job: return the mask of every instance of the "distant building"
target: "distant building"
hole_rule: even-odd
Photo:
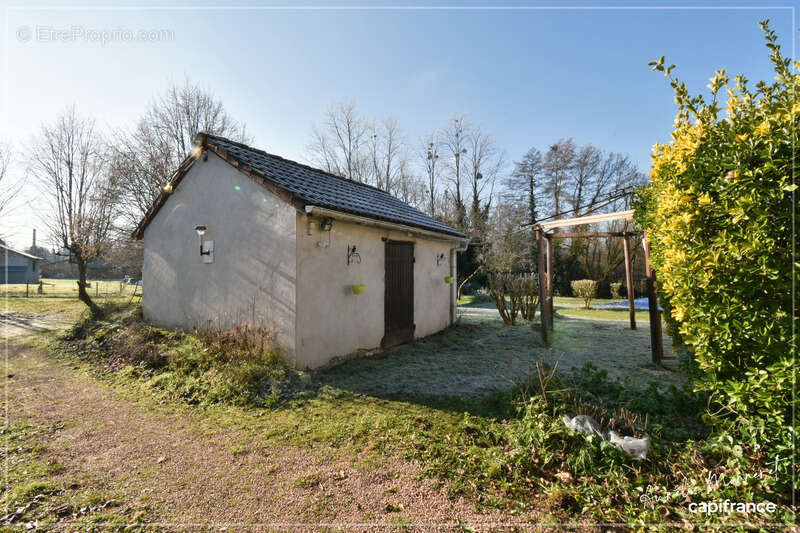
[[[39,283],[40,272],[39,270],[42,258],[23,252],[12,249],[4,244],[0,244],[0,259],[3,261],[0,265],[0,284],[12,284],[35,283]]]

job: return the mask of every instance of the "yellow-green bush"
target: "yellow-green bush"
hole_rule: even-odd
[[[796,205],[793,177],[797,167],[800,78],[790,60],[782,57],[776,36],[766,21],[762,23],[776,76],[773,83],[760,82],[751,89],[743,76],[735,76],[732,88],[724,70],[717,71],[709,85],[713,98],[710,103],[700,96],[690,96],[684,84],[672,75],[674,65],[666,67],[663,58],[650,64],[669,78],[679,107],[671,143],[654,147],[650,185],[639,195],[636,207],[636,220],[648,230],[654,265],[658,273],[660,291],[680,335],[691,350],[701,375],[697,387],[710,392],[713,404],[708,417],[709,422],[736,421],[735,427],[746,427],[752,449],[771,449],[773,453],[789,453],[793,374],[792,357],[793,239],[792,213]],[[723,116],[717,96],[727,93],[727,109]]]
[[[613,299],[620,299],[622,298],[621,291],[621,287],[624,285],[620,282],[615,282],[610,284],[611,295]]]
[[[574,296],[582,298],[584,300],[585,308],[590,308],[591,300],[597,297],[598,282],[593,280],[585,279],[583,280],[576,280],[571,282],[572,291]]]

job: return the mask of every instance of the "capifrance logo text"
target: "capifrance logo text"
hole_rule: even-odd
[[[689,512],[709,515],[714,514],[743,513],[774,513],[777,507],[774,502],[763,501],[758,503],[752,502],[735,502],[728,499],[724,500],[707,502],[693,502],[688,505]]]

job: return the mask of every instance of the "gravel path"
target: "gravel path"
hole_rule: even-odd
[[[13,343],[9,343],[6,384],[11,424],[26,423],[56,428],[44,438],[47,457],[67,467],[57,480],[63,486],[76,485],[124,493],[123,510],[129,517],[144,511],[148,523],[160,522],[163,529],[173,529],[176,524],[205,523],[238,531],[248,529],[306,530],[309,524],[358,524],[357,531],[381,530],[380,524],[418,524],[420,530],[437,530],[436,524],[460,522],[483,524],[506,520],[500,513],[478,514],[471,502],[460,499],[452,500],[430,480],[418,480],[419,466],[397,459],[348,455],[325,446],[313,449],[265,444],[257,433],[214,426],[200,410],[197,415],[178,414],[129,401],[108,387],[43,354]],[[404,506],[402,511],[388,507],[397,504]],[[204,425],[193,418],[205,416]]]

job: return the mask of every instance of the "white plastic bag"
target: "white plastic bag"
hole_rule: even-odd
[[[647,452],[649,448],[649,436],[646,435],[640,439],[628,436],[622,436],[611,430],[608,431],[608,441],[615,445],[632,458],[636,460],[642,460],[646,459]]]
[[[590,435],[594,434],[603,437],[602,427],[590,416],[586,415],[578,415],[572,418],[564,414],[563,420],[567,427],[573,430],[579,431]]]
[[[563,419],[566,426],[573,430],[585,433],[589,435],[597,435],[615,445],[630,457],[636,460],[645,460],[649,447],[649,436],[645,435],[642,439],[620,435],[613,430],[603,431],[599,423],[590,416],[586,415],[578,415],[573,417],[564,414]]]

